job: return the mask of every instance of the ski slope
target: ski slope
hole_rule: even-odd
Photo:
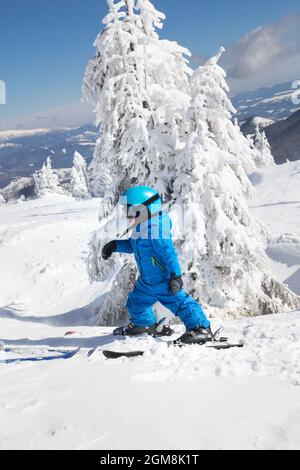
[[[267,251],[270,258],[270,265],[272,269],[282,281],[286,282],[293,291],[300,295],[300,161],[286,163],[279,166],[266,168],[251,176],[257,192],[257,196],[255,200],[250,202],[251,209],[257,218],[263,221],[270,233],[268,251]]]
[[[86,272],[85,261],[90,234],[98,227],[97,217],[99,200],[79,201],[64,196],[52,195],[40,200],[0,206],[0,342],[18,349],[15,353],[0,352],[0,360],[24,354],[40,355],[50,348],[69,350],[81,347],[80,352],[71,359],[34,363],[0,364],[0,449],[300,449],[300,311],[269,317],[212,320],[214,329],[222,326],[232,339],[246,341],[244,349],[215,351],[195,346],[180,349],[168,348],[163,342],[148,338],[114,339],[111,335],[112,329],[95,326],[93,308],[100,301],[108,286],[97,283],[90,285]],[[271,267],[279,277],[300,293],[300,161],[265,169],[251,176],[258,192],[256,199],[250,202],[251,209],[268,227],[270,234],[268,250]],[[101,353],[101,348],[122,351],[141,349],[147,351],[143,358],[107,361]],[[92,358],[87,358],[87,350],[99,346]],[[69,329],[76,332],[70,336],[63,336]],[[175,337],[181,333],[181,327],[177,325]]]

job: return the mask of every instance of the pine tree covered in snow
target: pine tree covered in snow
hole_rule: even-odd
[[[257,155],[255,163],[256,163],[257,168],[261,168],[273,165],[275,165],[275,163],[274,158],[272,154],[270,145],[267,138],[265,131],[260,131],[259,126],[256,127],[256,132],[254,138],[254,145],[257,151]]]
[[[121,192],[129,186],[136,184],[145,184],[155,186],[161,193],[170,195],[170,189],[174,172],[175,156],[180,145],[181,138],[187,130],[186,113],[190,105],[189,78],[192,72],[185,57],[191,53],[174,42],[159,39],[156,29],[162,28],[163,14],[157,11],[149,0],[127,1],[116,2],[108,0],[110,11],[104,20],[105,28],[95,41],[96,54],[87,67],[83,88],[84,98],[94,105],[100,132],[92,164],[89,169],[90,185],[93,194],[104,196],[103,203],[99,215],[103,227],[94,238],[92,243],[89,266],[95,265],[99,277],[103,279],[107,270],[100,258],[100,246],[98,240],[102,241],[112,233],[103,222],[105,216],[111,214]],[[111,303],[109,297],[102,309],[106,311]],[[111,295],[115,301],[117,293],[112,290]],[[124,294],[124,301],[127,294],[127,290]]]
[[[246,173],[255,170],[254,160],[256,154],[236,123],[232,122],[233,107],[229,99],[225,71],[217,64],[223,49],[204,66],[197,69],[189,81],[191,72],[184,56],[188,52],[176,43],[159,40],[156,29],[161,27],[162,14],[158,13],[149,0],[122,0],[117,3],[107,0],[111,11],[104,21],[106,28],[95,41],[96,55],[87,68],[83,86],[85,98],[93,103],[101,131],[90,172],[93,193],[103,195],[105,204],[100,212],[101,228],[92,239],[89,260],[89,271],[92,279],[110,281],[107,298],[98,311],[99,321],[111,322],[122,313],[128,292],[132,286],[135,273],[134,265],[129,257],[115,256],[106,263],[100,258],[103,244],[117,236],[111,226],[116,216],[115,206],[120,193],[129,186],[147,184],[157,188],[168,202],[175,228],[188,228],[188,233],[177,233],[178,247],[182,255],[183,269],[186,273],[187,290],[213,309],[244,314],[269,313],[282,309],[283,305],[294,307],[299,300],[287,288],[273,279],[267,267],[264,251],[264,230],[249,214],[245,198],[254,192]]]
[[[253,189],[246,175],[255,170],[255,153],[251,147],[248,140],[242,133],[237,121],[233,121],[232,117],[236,112],[228,96],[229,89],[226,80],[226,71],[217,63],[225,50],[222,46],[217,54],[213,57],[204,65],[195,70],[192,79],[193,94],[197,93],[197,98],[199,103],[197,119],[201,119],[207,122],[211,136],[219,148],[227,152],[231,157],[231,165],[235,173],[239,177],[246,196],[251,196],[253,193]]]
[[[155,19],[156,11],[152,3],[148,0],[137,0],[137,8],[139,12],[138,20],[139,28],[147,35],[143,38],[146,62],[146,82],[151,104],[151,117],[149,129],[149,144],[145,151],[148,157],[150,172],[147,183],[157,188],[163,196],[170,197],[172,190],[172,185],[175,167],[175,157],[177,152],[181,147],[181,140],[189,130],[186,115],[190,105],[190,78],[192,71],[188,65],[188,59],[190,52],[173,41],[159,39],[156,29],[163,27]]]
[[[70,191],[73,197],[80,199],[83,199],[89,197],[89,193],[87,185],[87,166],[86,162],[80,153],[76,151],[74,154],[73,165],[71,172],[70,179]]]
[[[208,62],[208,70],[196,71],[192,81],[192,108],[190,114],[192,121],[193,132],[188,137],[184,150],[178,154],[177,178],[174,184],[173,203],[170,208],[174,219],[184,228],[183,233],[177,233],[179,248],[183,270],[186,274],[187,288],[199,301],[203,301],[206,306],[228,312],[246,314],[274,313],[282,310],[286,306],[292,309],[300,301],[287,287],[274,280],[267,264],[265,252],[265,238],[262,228],[250,214],[245,199],[245,190],[250,184],[243,167],[238,164],[239,153],[245,146],[244,138],[240,138],[239,131],[227,122],[229,117],[224,110],[224,104],[229,112],[230,107],[228,97],[221,92],[226,89],[223,81],[222,90],[219,86],[220,82],[214,79],[214,72],[221,73],[216,64],[219,54]],[[235,137],[236,143],[231,142]]]
[[[35,193],[38,198],[48,193],[62,193],[62,190],[60,186],[58,177],[52,169],[52,164],[51,159],[52,158],[48,157],[41,170],[34,174],[35,189]]]
[[[2,205],[6,204],[6,202],[4,198],[0,195],[0,205]]]
[[[135,182],[155,184],[159,179],[157,175],[163,161],[169,161],[169,155],[174,154],[180,142],[180,137],[185,131],[185,113],[190,101],[188,76],[192,73],[188,66],[184,55],[189,55],[189,51],[179,46],[176,42],[160,41],[155,29],[162,27],[163,14],[158,12],[149,0],[123,0],[117,3],[112,0],[107,0],[110,11],[103,21],[106,26],[97,38],[95,44],[96,54],[87,67],[83,88],[84,98],[94,105],[98,124],[101,129],[101,133],[90,170],[91,186],[94,195],[104,195],[109,209],[114,206],[122,190]],[[164,191],[168,185],[167,181],[160,190]]]
[[[134,25],[133,0],[122,0],[117,3],[113,0],[107,0],[109,7],[109,13],[104,19],[105,29],[98,36],[95,42],[96,54],[87,67],[84,82],[83,91],[85,99],[94,105],[97,119],[97,124],[101,126],[101,135],[97,144],[93,162],[91,168],[91,187],[94,194],[104,196],[111,207],[115,204],[118,196],[118,191],[123,179],[128,180],[130,170],[133,178],[134,169],[131,165],[127,153],[131,152],[136,157],[137,165],[142,160],[142,150],[148,139],[147,131],[145,127],[148,120],[149,108],[148,99],[143,86],[144,78],[143,61],[141,56],[142,50],[137,48],[137,38],[133,31]],[[123,163],[127,160],[127,169]],[[146,174],[146,166],[144,165],[143,169]]]

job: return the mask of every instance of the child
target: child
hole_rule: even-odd
[[[114,335],[128,335],[132,336],[147,333],[154,336],[172,334],[172,330],[165,326],[162,331],[158,332],[155,315],[152,309],[153,305],[159,302],[180,318],[186,328],[185,334],[179,339],[177,343],[192,344],[203,344],[213,339],[210,325],[200,305],[184,292],[181,270],[178,261],[177,255],[172,242],[171,231],[171,222],[169,216],[162,210],[160,197],[156,190],[146,187],[133,187],[125,192],[120,200],[120,204],[125,205],[127,209],[127,217],[136,221],[132,226],[132,235],[129,239],[112,241],[104,246],[101,256],[107,261],[114,252],[134,254],[140,275],[134,289],[129,295],[126,307],[130,316],[131,323],[127,327],[118,328],[114,331]]]

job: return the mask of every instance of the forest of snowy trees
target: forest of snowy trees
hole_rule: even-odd
[[[73,166],[69,172],[69,178],[66,178],[67,181],[61,184],[58,174],[53,170],[52,165],[51,157],[48,157],[46,161],[43,165],[40,171],[35,172],[33,176],[34,186],[34,194],[37,199],[51,193],[70,195],[77,199],[85,199],[90,197],[90,193],[88,187],[88,182],[87,165],[85,160],[79,152],[75,151],[73,161]]]
[[[93,105],[100,133],[92,163],[88,170],[89,191],[94,196],[103,198],[99,215],[102,228],[93,236],[89,261],[89,269],[92,280],[110,281],[110,288],[105,301],[98,312],[99,323],[111,322],[124,313],[125,299],[135,280],[135,266],[129,258],[114,258],[105,264],[100,255],[103,244],[112,237],[113,223],[117,215],[117,202],[122,191],[133,185],[146,185],[155,187],[161,194],[174,223],[174,235],[185,278],[186,289],[212,313],[219,311],[244,315],[275,313],[299,305],[299,298],[274,278],[269,268],[265,254],[267,231],[249,212],[247,200],[255,193],[248,176],[258,167],[274,164],[266,136],[258,130],[254,140],[243,136],[237,123],[233,119],[235,111],[229,98],[225,72],[219,64],[223,48],[204,65],[193,71],[189,65],[190,52],[173,41],[159,39],[158,31],[163,28],[164,14],[158,11],[149,0],[107,0],[109,11],[103,21],[104,27],[95,40],[95,55],[88,64],[83,83],[84,99]]]

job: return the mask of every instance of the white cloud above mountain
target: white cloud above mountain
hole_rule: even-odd
[[[15,129],[17,130],[43,128],[52,129],[64,127],[68,127],[72,128],[81,126],[94,120],[94,115],[90,106],[80,102],[32,114],[14,118],[0,120],[0,130],[5,131],[3,130]]]
[[[261,26],[246,34],[234,45],[228,51],[227,57],[228,75],[231,78],[238,78],[242,79],[254,76],[266,70],[267,70],[279,60],[283,68],[286,60],[300,53],[300,14],[282,17],[279,21],[263,26]]]
[[[295,13],[280,18],[278,21],[260,26],[247,33],[234,44],[227,45],[226,50],[221,62],[227,72],[229,83],[233,94],[241,91],[252,90],[262,86],[267,86],[282,82],[293,80],[300,79],[300,13]],[[201,54],[192,56],[194,64],[201,65],[205,60]]]

